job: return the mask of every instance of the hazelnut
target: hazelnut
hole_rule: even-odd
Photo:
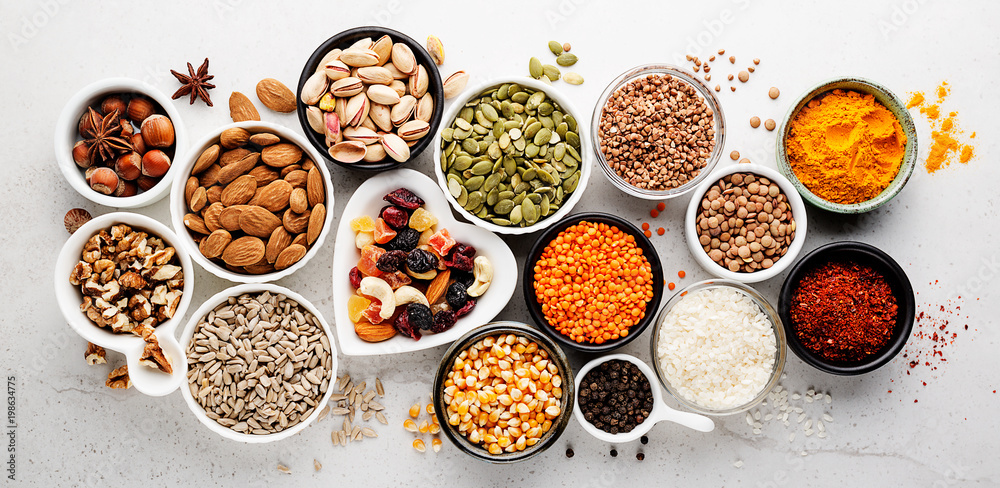
[[[117,111],[119,117],[125,116],[126,112],[126,104],[119,95],[110,95],[104,99],[101,103],[100,109],[101,113],[106,114],[112,113],[113,111]]]
[[[122,138],[126,138],[126,139],[130,138],[135,133],[135,129],[128,119],[123,118],[119,120],[119,122],[122,129],[121,134]]]
[[[154,149],[147,152],[142,156],[141,165],[141,171],[143,175],[157,178],[162,176],[169,170],[171,163],[170,158],[162,150]],[[143,130],[143,134],[147,133]]]
[[[131,181],[137,179],[142,173],[142,156],[136,152],[130,152],[120,155],[116,160],[114,169],[120,178]]]
[[[141,155],[147,153],[147,148],[145,142],[141,133],[136,132],[132,134],[131,139],[131,143],[135,152]]]
[[[84,141],[78,141],[74,146],[72,150],[72,155],[74,160],[80,167],[85,169],[90,167],[94,164],[89,155],[89,149]]]
[[[144,120],[155,113],[155,107],[152,101],[147,98],[139,96],[134,96],[128,104],[127,111],[128,118],[132,120],[135,123],[141,125]]]
[[[143,191],[147,191],[154,187],[161,179],[152,177],[144,175],[139,177],[136,181],[139,188]]]
[[[127,181],[121,180],[118,187],[116,189],[114,196],[119,197],[129,197],[134,196],[138,194],[138,187],[136,183],[132,181]]]
[[[100,167],[95,166],[91,166],[85,169],[85,180],[88,184],[89,186],[93,173]]]
[[[93,128],[89,118],[89,112],[85,111],[81,117],[80,121],[78,124],[78,132],[81,137],[86,137]]]
[[[117,190],[120,180],[118,176],[112,169],[104,167],[96,169],[90,177],[90,185],[93,190],[106,195],[110,195]]]
[[[173,124],[168,117],[159,114],[155,114],[146,118],[141,124],[140,130],[143,136],[146,146],[153,148],[164,148],[168,147],[174,143],[175,136]]]

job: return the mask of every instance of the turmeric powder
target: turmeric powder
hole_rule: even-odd
[[[876,101],[873,96],[839,89],[811,101],[792,119],[786,150],[793,172],[807,189],[822,199],[839,204],[854,204],[870,200],[885,190],[898,174],[905,152],[907,138],[898,120],[887,108]]]
[[[965,164],[974,156],[974,148],[971,142],[964,144],[959,141],[956,136],[962,133],[957,124],[957,112],[953,111],[943,120],[939,122],[941,112],[940,107],[950,93],[950,86],[945,80],[934,90],[938,98],[933,104],[926,100],[923,92],[912,93],[907,105],[908,109],[919,108],[920,113],[926,116],[931,123],[931,145],[925,161],[925,167],[930,174],[955,161]],[[975,139],[975,131],[968,138]]]

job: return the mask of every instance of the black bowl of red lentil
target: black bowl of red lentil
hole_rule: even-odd
[[[538,236],[525,260],[522,286],[529,314],[542,331],[564,346],[585,353],[605,353],[623,346],[636,339],[654,321],[663,293],[664,282],[662,265],[651,242],[639,228],[622,218],[604,213],[578,213],[567,217],[548,228]],[[540,263],[540,259],[550,251],[549,247],[567,231],[578,232],[582,222],[595,226],[593,235],[611,232],[602,239],[581,236],[572,243],[562,243],[563,252],[551,256],[547,263]],[[589,331],[579,326],[587,319],[586,312],[603,315],[608,319],[593,325],[595,330]],[[567,318],[556,322],[569,325],[556,325],[549,319],[553,306],[566,306],[558,316]],[[536,288],[539,280],[557,279],[556,286]],[[559,261],[552,263],[551,258],[560,256],[573,257],[574,262]],[[579,258],[587,259],[586,266],[573,266]],[[603,250],[615,254],[600,255],[594,251]],[[545,304],[541,303],[538,297],[540,291]],[[639,260],[634,263],[629,261],[633,256]],[[617,241],[611,242],[610,236],[616,236]],[[572,283],[567,282],[566,277],[573,277]],[[616,329],[627,334],[613,333]],[[644,308],[637,307],[644,300]]]
[[[903,348],[911,333],[915,311],[914,292],[905,272],[888,254],[869,244],[851,241],[829,243],[815,249],[792,267],[782,286],[779,297],[778,312],[786,331],[788,347],[802,360],[815,368],[828,373],[847,376],[869,373],[890,362]]]

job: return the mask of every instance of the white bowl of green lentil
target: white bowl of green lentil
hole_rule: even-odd
[[[539,231],[565,217],[579,201],[589,180],[593,161],[588,130],[577,123],[578,112],[569,100],[553,87],[529,78],[514,77],[490,81],[470,89],[447,109],[443,118],[445,124],[437,136],[435,147],[435,171],[438,182],[452,207],[469,222],[496,233],[515,235]],[[493,103],[479,103],[489,91]],[[512,86],[518,87],[514,95],[509,93]],[[456,139],[455,132],[463,135]]]

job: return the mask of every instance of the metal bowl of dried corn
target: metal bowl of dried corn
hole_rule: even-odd
[[[435,378],[433,396],[436,416],[447,438],[460,450],[473,457],[493,464],[507,464],[522,461],[540,453],[555,443],[566,427],[572,414],[575,397],[573,371],[566,356],[556,343],[537,330],[519,322],[503,321],[485,325],[467,334],[455,342],[444,355]]]

